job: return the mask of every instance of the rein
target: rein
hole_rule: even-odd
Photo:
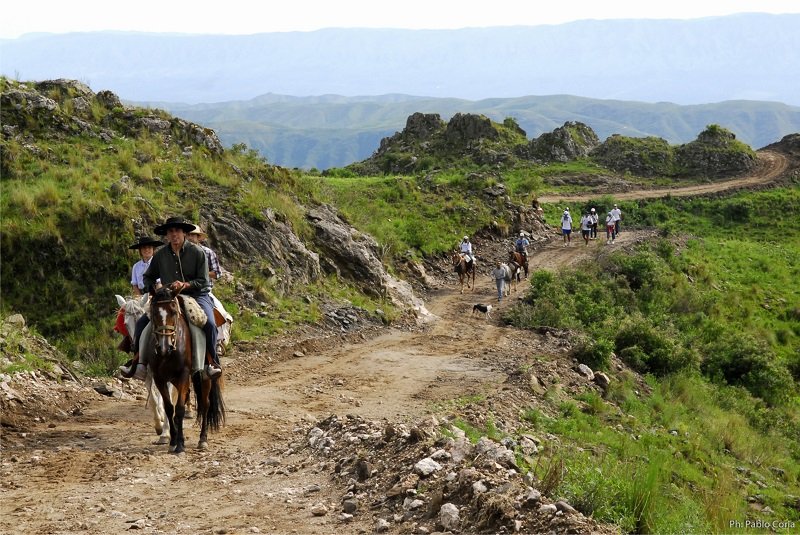
[[[158,325],[160,326],[155,326],[154,331],[157,336],[162,336],[169,337],[170,341],[170,345],[175,346],[175,340],[177,325]],[[172,300],[163,300],[154,302],[157,305],[170,305],[173,301],[177,302],[177,298],[173,298]],[[180,318],[182,314],[180,305],[178,303],[176,317]]]

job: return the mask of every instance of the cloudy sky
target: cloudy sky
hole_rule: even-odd
[[[670,0],[665,2],[617,0],[558,0],[554,1],[514,0],[405,0],[401,2],[387,3],[376,0],[286,0],[266,1],[236,0],[213,1],[139,0],[135,2],[117,2],[105,0],[42,0],[32,3],[14,1],[5,3],[0,28],[0,38],[13,38],[31,32],[51,32],[56,33],[112,30],[154,32],[245,34],[265,32],[310,31],[322,28],[357,28],[454,29],[468,27],[555,24],[584,19],[635,18],[667,18],[684,19],[750,12],[773,13],[800,13],[800,3],[796,0]]]

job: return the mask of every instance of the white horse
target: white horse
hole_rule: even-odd
[[[151,372],[148,367],[148,372],[145,381],[145,387],[148,393],[147,405],[151,408],[152,412],[155,431],[159,437],[154,444],[168,444],[170,440],[169,426],[162,397],[154,384]],[[149,293],[141,297],[135,297],[126,299],[119,295],[115,295],[117,301],[124,313],[124,323],[129,335],[133,340],[136,322],[145,314],[149,300]],[[174,388],[170,384],[170,394],[175,395]]]
[[[505,274],[504,277],[505,282],[504,287],[504,296],[510,296],[510,291],[516,291],[517,279],[518,273],[519,275],[520,266],[512,262],[511,265],[504,263],[500,264]]]

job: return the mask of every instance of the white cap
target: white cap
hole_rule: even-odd
[[[595,208],[593,208],[595,207],[591,208],[591,212],[595,212]]]
[[[464,236],[463,239],[464,240],[469,240],[469,237],[468,236]]]
[[[524,237],[524,233],[522,230],[519,234],[519,236]]]

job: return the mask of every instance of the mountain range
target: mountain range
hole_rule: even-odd
[[[31,34],[15,39],[0,40],[1,74],[17,79],[38,80],[59,78],[78,79],[97,90],[111,90],[127,102],[158,107],[215,129],[226,145],[243,142],[261,152],[270,162],[288,167],[327,169],[362,160],[378,148],[380,140],[402,129],[412,112],[439,113],[445,121],[455,113],[481,113],[496,121],[513,116],[530,138],[552,130],[567,121],[581,121],[592,127],[601,138],[616,133],[634,136],[660,136],[672,143],[689,142],[710,123],[720,124],[756,149],[800,128],[800,15],[743,14],[690,20],[586,20],[551,26],[469,28],[458,30],[329,29],[308,32],[265,33],[245,36],[106,32],[59,34]]]
[[[252,100],[212,104],[184,105],[165,103],[150,103],[172,113],[214,129],[224,144],[244,143],[264,155],[270,162],[286,167],[325,169],[344,166],[369,157],[380,145],[381,140],[404,128],[408,117],[416,112],[437,113],[446,121],[457,113],[482,114],[499,123],[512,116],[530,139],[549,132],[569,121],[580,121],[590,126],[602,140],[615,133],[635,137],[657,136],[675,144],[690,142],[709,124],[719,124],[732,131],[738,139],[756,148],[778,141],[786,134],[800,132],[800,107],[771,102],[730,101],[713,104],[685,106],[668,103],[646,103],[592,99],[563,95],[479,100],[423,98],[404,95],[387,95],[375,97],[344,97],[340,96],[292,97],[281,95],[265,95]]]
[[[336,94],[347,96],[401,94],[476,100],[534,95],[569,94],[594,98],[696,104],[729,100],[765,100],[800,105],[800,15],[744,14],[688,20],[585,20],[556,25],[471,28],[452,30],[342,29],[245,35],[209,35],[101,32],[58,34],[29,34],[16,39],[0,40],[3,75],[26,80],[61,78],[77,79],[98,90],[109,89],[125,100],[198,103],[249,99],[268,93],[302,96]]]

